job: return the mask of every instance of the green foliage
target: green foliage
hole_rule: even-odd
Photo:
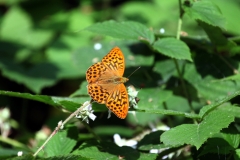
[[[77,128],[75,127],[71,127],[66,130],[58,132],[52,139],[48,144],[47,149],[44,154],[48,156],[46,157],[50,157],[64,155],[68,155],[72,150],[76,144],[77,143],[76,138],[77,140]]]
[[[0,105],[10,107],[11,116],[5,117],[0,117],[0,159],[34,159],[32,154],[36,152],[49,135],[49,130],[54,130],[58,122],[67,118],[70,114],[90,100],[86,87],[85,72],[92,64],[101,60],[113,47],[118,46],[125,55],[125,71],[124,76],[129,78],[129,83],[135,86],[138,92],[136,100],[139,104],[130,107],[128,117],[124,120],[118,119],[112,114],[111,118],[107,119],[107,108],[103,105],[92,103],[93,110],[97,117],[95,122],[85,117],[85,122],[75,120],[69,124],[64,124],[62,129],[58,130],[50,140],[37,155],[36,159],[58,160],[67,159],[160,159],[164,158],[173,159],[240,159],[240,128],[239,124],[240,112],[239,103],[240,87],[239,76],[240,68],[239,23],[236,15],[240,14],[237,2],[233,0],[227,1],[208,0],[194,1],[183,1],[179,4],[175,1],[113,1],[67,1],[61,0],[45,1],[7,1],[1,0],[0,19],[1,24],[0,33]],[[19,151],[23,151],[23,157],[16,156]]]
[[[65,108],[70,111],[72,111],[76,110],[79,106],[81,104],[73,102],[75,101],[73,100],[75,99],[69,98],[51,97],[50,96],[40,95],[34,95],[27,93],[21,93],[5,91],[0,91],[1,96],[2,95],[6,95],[15,97],[19,97],[22,98],[29,99],[45,103],[49,105],[56,106],[54,107],[59,107],[61,106]]]
[[[202,144],[210,137],[215,134],[220,132],[221,129],[224,128],[228,127],[229,124],[234,121],[234,116],[230,115],[226,112],[222,111],[213,111],[205,117],[204,118],[201,122],[202,123],[194,124],[185,124],[175,127],[168,131],[167,131],[161,135],[161,141],[165,144],[171,146],[179,146],[184,144],[188,144],[196,146],[198,150]]]
[[[86,28],[86,30],[96,33],[99,33],[116,38],[122,39],[126,39],[131,40],[131,39],[136,40],[142,40],[146,41],[151,44],[154,40],[154,35],[152,31],[148,28],[140,23],[134,22],[121,22],[121,23],[113,21],[105,21],[107,22],[99,23],[98,23]]]
[[[189,16],[193,19],[197,20],[201,20],[202,21],[213,26],[215,26],[219,27],[223,29],[225,29],[225,25],[226,21],[224,17],[221,13],[220,9],[214,3],[210,1],[198,1],[194,3],[189,7],[190,6],[188,6],[184,8],[184,10],[188,16]]]
[[[73,152],[75,154],[80,155],[84,157],[88,157],[91,159],[119,159],[120,157],[120,156],[126,159],[147,159],[152,160],[150,159],[155,159],[157,155],[142,153],[141,153],[130,147],[125,147],[127,146],[121,147],[120,147],[113,143],[104,141],[101,143],[96,142],[94,141],[90,141],[92,142],[83,143],[78,149]],[[100,152],[97,150],[101,149],[105,151],[104,152]]]
[[[163,54],[172,58],[179,59],[183,59],[192,61],[189,50],[188,46],[184,43],[180,41],[173,38],[165,38],[156,41],[153,46],[158,52]]]

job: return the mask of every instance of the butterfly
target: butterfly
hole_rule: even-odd
[[[127,82],[128,78],[123,77],[124,72],[125,68],[125,63],[124,56],[122,52],[119,47],[114,47],[101,61],[90,66],[86,72],[86,79],[88,83],[88,93],[94,101],[101,104],[105,104],[109,110],[110,110],[118,117],[122,119],[126,117],[128,112],[129,106],[128,94],[125,86],[123,83]]]

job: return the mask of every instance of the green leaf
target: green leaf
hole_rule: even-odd
[[[224,105],[226,106],[221,106],[218,108],[226,112],[227,112],[232,115],[236,117],[236,118],[240,118],[240,107],[236,106],[231,106],[233,105],[228,106]]]
[[[144,153],[140,152],[140,158],[139,156],[138,160],[150,160],[157,159],[158,154]]]
[[[174,147],[179,146],[185,144],[195,145],[198,150],[204,142],[222,129],[228,127],[229,124],[234,121],[234,116],[228,114],[228,113],[218,110],[216,111],[210,112],[209,114],[205,116],[202,122],[198,124],[184,124],[171,129],[168,131],[164,132],[161,136],[161,140],[165,145],[169,145]]]
[[[199,156],[204,155],[208,153],[222,154],[224,155],[228,154],[238,148],[240,140],[239,132],[232,124],[231,126],[227,128],[222,130],[221,133],[218,134],[212,138],[208,140],[208,141],[204,147],[204,148],[200,154]],[[215,147],[218,146],[217,148]]]
[[[160,83],[161,84],[167,83],[167,82],[174,74],[175,76],[177,72],[176,71],[176,67],[173,61],[171,60],[173,59],[169,59],[165,60],[156,62],[154,66],[153,71],[161,75],[162,82],[161,80]]]
[[[181,116],[189,118],[196,119],[200,118],[201,117],[196,114],[190,113],[181,112],[179,111],[169,110],[159,109],[155,110],[151,109],[152,110],[146,110],[144,111],[145,113],[158,114],[168,115]],[[140,110],[139,110],[140,112],[142,111]]]
[[[140,110],[145,110],[160,109],[164,109],[162,105],[162,103],[170,99],[173,95],[172,96],[172,91],[168,91],[158,88],[153,88],[155,89],[149,88],[145,88],[141,90],[140,90],[138,94],[138,98],[140,98],[140,102],[138,104]],[[161,94],[161,99],[160,97]],[[150,93],[152,94],[149,94]]]
[[[239,81],[240,79],[240,74],[237,74],[233,75],[223,78],[222,81],[233,81],[231,80],[235,81]]]
[[[10,40],[20,40],[24,34],[25,36],[27,32],[28,32],[32,24],[31,21],[30,17],[24,11],[17,7],[11,7],[11,8],[5,15],[2,21],[1,28],[1,36],[3,39]],[[18,20],[17,27],[15,26],[16,22],[16,18]]]
[[[7,91],[1,91],[0,89],[0,95],[5,95],[10,96],[23,98],[37,101],[45,103],[55,107],[62,107],[69,111],[75,111],[79,106],[80,108],[80,104],[75,102],[75,100],[71,98],[55,97],[48,96],[44,95],[34,95],[27,93],[22,93]]]
[[[196,83],[195,82],[194,87],[195,85],[201,97],[203,97],[210,101],[210,102],[221,99],[228,95],[234,94],[235,92],[240,90],[240,82],[236,81],[237,82],[229,81],[214,81],[214,78],[212,77],[207,77],[199,83]]]
[[[233,73],[229,70],[227,65],[223,63],[221,63],[221,61],[217,56],[206,54],[200,56],[203,56],[195,59],[195,64],[186,64],[184,68],[184,79],[190,83],[196,90],[199,98],[204,98],[206,102],[207,101],[212,101],[221,99],[228,95],[229,95],[239,90],[240,90],[240,82],[238,81],[232,82],[234,81],[225,81],[217,80],[216,77],[222,77],[226,75],[232,74]],[[238,62],[231,60],[232,63],[237,63],[238,65]]]
[[[156,26],[156,24],[160,24],[168,17],[163,14],[159,14],[158,16],[152,16],[155,15],[159,10],[159,8],[161,8],[161,12],[164,13],[171,7],[173,7],[175,4],[169,6],[168,4],[163,1],[158,4],[159,2],[154,1],[153,3],[149,3],[149,1],[128,1],[130,2],[126,3],[120,7],[119,8],[120,13],[124,16],[131,20],[140,22],[145,24],[149,24],[151,26]],[[161,7],[161,5],[163,6],[165,7]],[[173,19],[175,18],[173,17],[172,17]],[[169,22],[169,19],[168,20]]]
[[[240,160],[240,149],[236,149],[235,151],[234,158],[236,160]]]
[[[187,60],[192,61],[191,54],[189,49],[187,45],[183,42],[174,38],[163,38],[158,40],[153,44],[153,48],[159,52],[169,57],[177,59],[183,59]]]
[[[1,38],[8,41],[14,41],[15,43],[19,43],[27,46],[33,48],[39,48],[43,46],[45,44],[47,44],[52,37],[53,36],[53,32],[47,30],[33,29],[33,24],[28,14],[24,12],[25,11],[17,7],[11,7],[11,8],[4,17],[2,22],[1,25],[1,31],[0,29]],[[16,24],[16,20],[18,20],[17,22]]]
[[[49,141],[45,147],[46,149],[45,151],[48,157],[62,155],[68,155],[72,150],[76,144],[77,143],[78,131],[76,127],[75,126],[64,130],[59,131],[58,133],[54,135],[50,141]]]
[[[78,89],[73,93],[69,96],[71,97],[80,96],[84,95],[88,95],[87,85],[88,85],[87,81],[83,81],[80,86],[79,89]]]
[[[167,147],[163,144],[143,144],[145,145],[141,145],[138,149],[142,151],[148,152],[154,149],[155,150],[159,150],[169,148]],[[159,137],[158,138],[159,140]]]
[[[199,116],[202,117],[207,113],[214,109],[222,104],[223,104],[228,101],[237,96],[240,95],[240,91],[237,91],[233,93],[227,96],[226,96],[223,98],[219,100],[217,100],[214,102],[212,102],[212,104],[205,106],[200,110]],[[231,109],[234,110],[234,108]],[[238,110],[237,114],[239,112]],[[229,114],[231,111],[230,109],[230,111]]]
[[[5,1],[1,2],[5,4],[3,5],[10,6],[20,3],[22,0],[6,0],[8,1],[3,0]]]
[[[226,24],[224,23],[226,23],[225,19],[222,15],[220,10],[215,4],[210,1],[206,0],[208,1],[196,1],[192,3],[192,6],[188,7],[184,7],[184,9],[187,15],[189,15],[192,19],[199,20],[200,20],[214,26],[217,26],[224,29]]]
[[[34,95],[27,93],[22,93],[6,91],[1,91],[0,89],[0,95],[5,95],[10,96],[23,98],[37,101],[45,103],[52,106],[56,107],[60,109],[64,108],[65,109],[68,111],[73,112],[78,108],[85,102],[91,99],[88,97],[87,99],[83,97],[83,99],[78,97],[74,98],[64,97],[58,97],[43,95]],[[105,106],[105,105],[98,106],[94,106],[97,104],[93,105],[93,110],[96,112],[107,110]],[[99,103],[98,105],[100,105]]]
[[[152,149],[158,149],[166,147],[162,144],[161,145],[159,139],[160,135],[164,132],[162,131],[154,131],[156,132],[152,132],[144,136],[144,137],[138,144],[138,149],[142,150],[149,151]],[[153,147],[154,145],[159,147],[161,148],[155,148]]]
[[[101,23],[97,23],[93,25],[86,28],[85,30],[86,30],[99,34],[101,34],[109,36],[116,38],[123,39],[138,40],[142,40],[152,44],[154,40],[154,35],[152,31],[141,23],[128,21],[124,22],[117,22],[112,20],[110,21],[106,21]]]
[[[15,154],[19,151],[20,147],[22,151],[24,150],[29,151],[29,148],[20,142],[14,139],[13,139],[6,137],[0,137],[0,141],[3,143],[9,144],[10,145],[14,148],[16,149],[11,149],[7,150],[9,149],[4,150],[3,148],[1,149],[0,147],[0,157],[2,156],[6,156],[8,154],[10,155],[11,153],[17,155]],[[6,115],[3,114],[3,111],[1,111],[0,114],[0,119],[5,122],[9,120],[6,119]],[[15,128],[19,128],[17,127],[16,127],[16,123],[14,127],[12,126],[14,125],[10,124],[11,127]]]
[[[1,45],[7,47],[5,48],[10,49],[10,53],[5,55],[7,55],[10,57],[4,55],[0,56],[0,67],[2,70],[4,76],[18,83],[23,84],[32,91],[36,93],[40,93],[43,88],[51,86],[57,83],[60,79],[67,78],[74,78],[85,75],[86,70],[90,65],[87,63],[80,63],[86,67],[81,68],[77,65],[81,62],[75,62],[79,59],[75,59],[74,54],[68,54],[75,51],[79,46],[79,41],[82,45],[85,37],[86,40],[86,36],[75,34],[73,35],[68,35],[62,36],[46,50],[47,54],[46,53],[47,60],[44,59],[45,62],[39,63],[28,68],[20,64],[14,60],[14,58],[9,56],[10,55],[14,55],[18,61],[28,60],[31,54],[26,53],[20,54],[18,51],[18,54],[13,54],[19,50],[19,48],[13,48],[13,46]],[[83,53],[87,53],[88,53],[86,49]],[[1,52],[5,52],[8,50],[4,50]],[[81,58],[79,61],[83,62]],[[30,52],[28,49],[25,50]],[[24,49],[20,51],[25,51]],[[89,64],[91,64],[90,60]],[[89,55],[85,54],[83,55]]]
[[[10,148],[12,149],[8,148],[2,148],[1,146],[0,151],[0,159],[6,159],[6,157],[15,156],[17,156],[17,154],[20,150],[23,151],[23,155],[27,154],[29,151],[25,151],[21,150],[24,148],[21,148],[21,149],[17,147],[17,148],[14,149]]]
[[[23,154],[23,156],[17,156],[9,158],[5,158],[3,159],[10,160],[34,160],[37,158],[33,157],[33,155],[29,153],[27,154]]]
[[[224,16],[225,17],[226,17],[227,24],[226,27],[226,31],[229,31],[227,32],[239,35],[240,33],[240,29],[239,31],[240,25],[238,22],[238,16],[235,16],[240,14],[239,5],[238,7],[239,1],[231,0],[233,1],[225,1],[213,0],[211,1],[218,5],[221,10]]]
[[[134,42],[116,42],[116,44],[112,45],[104,45],[101,49],[97,50],[93,48],[95,47],[90,46],[82,47],[74,51],[70,59],[68,53],[63,53],[67,55],[65,56],[59,56],[59,52],[61,52],[60,50],[56,50],[50,54],[51,56],[51,61],[55,61],[58,68],[63,71],[62,73],[71,75],[71,73],[85,77],[86,70],[93,64],[100,61],[113,47],[117,46],[121,49],[124,54],[126,67],[125,71],[124,76],[128,76],[129,75],[138,67],[135,66],[151,66],[154,60],[154,56],[152,55],[142,55],[149,51],[149,49],[142,47],[134,47],[130,49],[127,45],[130,45]],[[133,78],[135,78],[137,73],[135,73],[133,77],[132,75],[131,81],[132,83]],[[63,62],[71,60],[69,61],[71,62],[66,63]],[[137,83],[139,81],[137,77],[136,79]],[[83,87],[86,88],[86,85]],[[129,69],[127,68],[131,68],[131,70]]]
[[[151,122],[153,122],[162,117],[164,116],[160,114],[156,114],[151,112],[153,114],[147,114],[147,112],[143,110],[140,110],[136,109],[137,112],[129,112],[127,118],[128,122],[134,125],[142,125],[144,126],[150,123]]]
[[[164,112],[163,107],[161,104],[167,99],[171,96],[172,93],[171,92],[158,89],[143,89],[139,91],[138,96],[138,97],[140,100],[138,104],[138,108],[135,110],[139,111],[133,114],[129,114],[127,118],[130,123],[133,124],[138,124],[145,125],[152,121],[153,121],[160,117],[158,116],[163,116],[159,114],[153,114],[155,113],[151,111],[157,108],[159,112],[159,110]],[[159,95],[161,94],[164,96],[160,99],[159,100]],[[150,117],[149,115],[151,114],[145,114],[148,112],[153,113]],[[148,93],[153,93],[151,94]],[[135,120],[138,119],[137,121]]]
[[[221,130],[221,135],[225,141],[227,141],[230,146],[235,149],[237,149],[239,147],[240,141],[240,137],[239,132],[235,126],[233,125],[231,125],[231,126],[225,129],[224,128],[222,132]]]
[[[85,28],[90,25],[93,24],[93,20],[91,16],[88,15],[90,14],[85,14],[83,13],[79,14],[79,10],[77,9],[73,10],[72,10],[71,14],[70,12],[69,23],[69,30],[75,32]],[[78,20],[82,19],[81,20],[81,21]],[[65,15],[65,12],[64,13]]]
[[[87,158],[77,155],[70,154],[63,156],[56,156],[45,158],[43,158],[41,157],[42,160],[81,160],[79,159],[84,160],[89,160],[91,159]]]
[[[189,109],[188,104],[186,99],[178,96],[174,96],[171,91],[164,90],[157,88],[154,89],[143,89],[139,91],[138,97],[140,100],[138,104],[138,108],[135,110],[138,111],[135,116],[131,115],[127,116],[131,119],[131,123],[136,123],[135,118],[137,117],[139,125],[140,124],[146,124],[158,117],[162,115],[173,115],[186,117],[191,118],[200,118],[198,115],[190,113],[182,112],[184,111],[188,111]],[[163,105],[163,101],[165,103],[168,109],[165,109]],[[159,95],[161,95],[160,97],[159,99]],[[151,116],[148,115],[152,114],[151,115]]]
[[[43,89],[45,87],[50,86],[56,83],[57,80],[56,77],[57,68],[53,65],[50,63],[43,63],[39,64],[28,70],[23,68],[23,67],[18,64],[13,62],[8,59],[6,59],[2,58],[0,61],[0,67],[2,70],[2,74],[6,77],[21,84],[23,84],[31,90],[35,92],[36,93],[40,93],[41,89]],[[48,70],[48,72],[45,71]]]
[[[223,33],[219,27],[210,25],[208,23],[202,22],[200,21],[199,23],[205,31],[207,34],[209,38],[214,45],[221,46],[227,45],[228,41],[226,37],[223,34]]]
[[[113,143],[105,141],[103,141],[100,143],[99,143],[92,141],[90,143],[90,141],[82,144],[78,149],[73,152],[73,154],[79,155],[92,159],[112,159],[116,160],[120,158],[118,157],[124,157],[124,159],[142,159],[151,160],[156,158],[157,154],[144,153],[140,153],[136,150],[130,147],[125,147],[127,146],[120,147]]]
[[[116,146],[116,144],[108,142],[103,142],[99,144],[100,143],[92,142],[85,142],[77,149],[79,150],[76,150],[72,153],[76,154],[93,159],[115,159],[119,157],[120,156],[124,156],[132,153],[127,150],[131,148],[127,147],[120,147]],[[129,156],[131,157],[131,156],[135,157],[136,155],[134,156],[133,154]],[[108,146],[105,145],[109,144],[108,145]],[[134,152],[133,149],[132,152]],[[102,150],[104,151],[101,151]]]
[[[89,67],[87,59],[88,59],[88,54],[86,54],[89,50],[85,49],[85,48],[81,50],[81,55],[82,55],[86,56],[83,58],[87,60],[83,62],[83,59],[77,59],[75,55],[76,50],[78,50],[80,42],[83,46],[86,42],[87,41],[83,38],[87,39],[85,35],[81,34],[76,34],[74,35],[63,35],[56,41],[47,49],[46,54],[48,59],[57,69],[56,75],[57,79],[70,78],[75,78],[80,76],[84,76],[87,68]],[[81,65],[77,64],[81,63]]]
[[[112,136],[116,133],[117,133],[122,136],[125,137],[132,137],[130,136],[134,135],[134,130],[128,128],[115,125],[110,125],[112,126],[99,126],[94,128],[94,133],[98,134],[96,135],[107,136]]]
[[[98,148],[99,144],[95,142],[84,142],[77,150],[73,151],[73,154],[78,155],[92,159],[107,159],[115,157],[109,153],[105,152],[100,152]]]
[[[223,154],[224,155],[228,154],[234,150],[224,139],[220,138],[210,138],[207,142],[203,148],[203,150],[199,155],[199,157],[202,156],[206,155],[208,153]]]

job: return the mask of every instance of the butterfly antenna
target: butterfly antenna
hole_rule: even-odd
[[[139,69],[142,68],[140,66],[132,72],[127,78],[128,78]]]

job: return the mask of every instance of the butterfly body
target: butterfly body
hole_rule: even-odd
[[[97,82],[96,83],[100,85],[103,84],[110,84],[108,83],[119,84],[124,83],[128,81],[128,79],[124,77],[116,77],[118,76],[114,77],[111,79],[104,80]]]
[[[125,69],[124,58],[123,54],[119,48],[118,47],[114,47],[105,57],[103,57],[102,61],[94,64],[87,70],[86,74],[86,78],[89,84],[88,85],[88,92],[92,99],[97,102],[101,104],[106,104],[106,105],[114,114],[120,118],[124,119],[127,115],[129,106],[127,90],[123,83],[127,82],[128,78],[123,77],[124,69]]]

